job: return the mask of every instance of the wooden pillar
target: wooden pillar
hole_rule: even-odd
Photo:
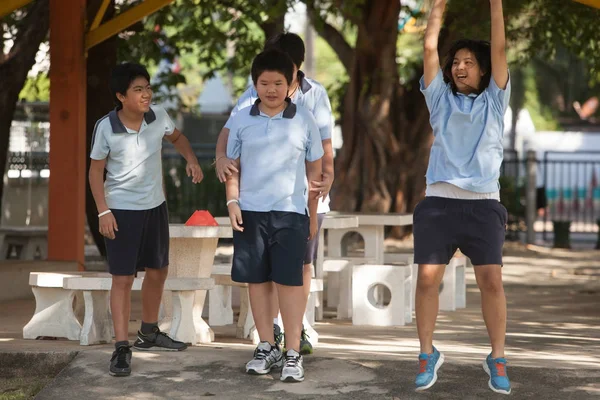
[[[86,106],[86,64],[84,48],[85,32],[86,0],[50,0],[50,82],[50,153],[48,259],[77,262],[80,269],[84,269],[84,244],[85,220],[86,138],[85,134]]]

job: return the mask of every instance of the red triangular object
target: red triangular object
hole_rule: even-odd
[[[211,214],[205,210],[198,210],[193,213],[191,217],[186,221],[185,226],[218,226],[218,224]]]

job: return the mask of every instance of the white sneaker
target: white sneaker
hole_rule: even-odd
[[[283,361],[282,353],[277,345],[272,345],[267,342],[260,342],[255,350],[253,359],[246,364],[246,372],[250,374],[261,375],[269,373],[272,368],[282,367]]]
[[[304,378],[303,357],[299,353],[294,350],[287,350],[284,356],[285,360],[282,371],[281,375],[280,380],[286,382],[302,382]]]

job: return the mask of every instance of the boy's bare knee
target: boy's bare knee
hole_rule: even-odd
[[[168,273],[168,268],[164,268],[156,269],[147,268],[145,271],[145,275],[144,280],[148,280],[154,282],[158,282],[162,283],[163,282],[167,279]]]
[[[132,275],[123,275],[125,276],[117,275],[113,275],[112,278],[112,287],[115,289],[119,289],[123,290],[131,288],[134,280],[134,276]]]
[[[427,265],[419,268],[418,274],[417,285],[417,289],[421,291],[438,290],[441,280],[443,276],[443,267],[431,266]]]

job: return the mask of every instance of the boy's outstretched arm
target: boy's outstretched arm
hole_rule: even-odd
[[[235,166],[235,161],[230,159],[226,157],[227,145],[230,130],[226,127],[223,127],[219,134],[216,145],[216,152],[215,156],[216,162],[216,174],[222,184],[227,180],[227,176],[238,171]]]
[[[433,0],[433,6],[428,21],[424,41],[424,80],[425,88],[427,88],[434,79],[438,73],[440,68],[440,63],[438,51],[438,39],[442,25],[443,15],[446,4],[446,0]]]
[[[497,86],[502,89],[505,89],[509,79],[506,53],[505,48],[506,43],[504,22],[502,0],[490,0],[491,14],[491,50],[492,72],[492,76]]]
[[[187,162],[186,169],[187,176],[192,178],[192,183],[197,183],[201,182],[203,178],[203,174],[197,158],[192,148],[188,139],[177,129],[170,135],[166,135],[165,138],[174,145],[175,149],[182,155]]]

